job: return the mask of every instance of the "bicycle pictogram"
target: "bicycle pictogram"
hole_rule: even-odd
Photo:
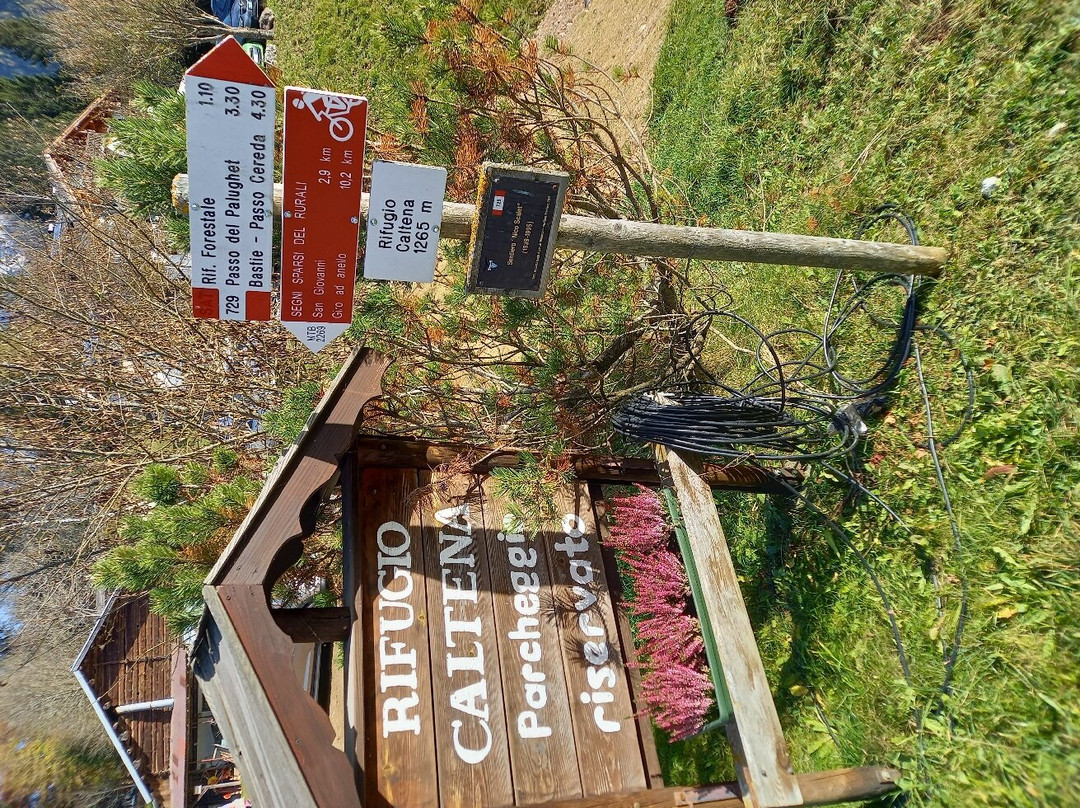
[[[347,142],[354,136],[354,124],[349,118],[350,111],[364,103],[363,99],[351,98],[326,94],[314,91],[305,91],[301,98],[294,98],[292,104],[299,109],[307,109],[314,115],[317,120],[328,122],[331,137],[338,142]]]

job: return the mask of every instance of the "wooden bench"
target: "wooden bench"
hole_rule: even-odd
[[[693,549],[734,719],[728,726],[740,782],[685,788],[663,786],[649,722],[638,709],[632,641],[620,604],[614,560],[600,545],[601,483],[633,479],[660,482],[655,470],[617,461],[577,460],[579,482],[563,486],[534,540],[525,537],[487,475],[492,467],[514,463],[514,454],[355,436],[364,404],[378,394],[385,359],[364,350],[351,357],[290,453],[283,459],[203,587],[207,608],[192,655],[194,673],[235,754],[251,800],[261,808],[448,808],[547,805],[559,808],[657,808],[709,803],[711,807],[822,804],[868,798],[894,789],[898,773],[883,766],[794,775],[708,487],[718,476],[741,488],[755,477],[713,469],[705,476],[677,455],[667,458]],[[274,609],[270,591],[281,574],[299,558],[320,502],[341,483],[345,607],[301,610]],[[324,707],[300,687],[291,663],[298,643],[345,642],[345,737],[337,739]],[[464,457],[466,473],[432,480],[431,466]]]

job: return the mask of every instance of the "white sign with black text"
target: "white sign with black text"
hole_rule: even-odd
[[[230,320],[269,320],[271,316],[271,274],[275,107],[275,84],[257,67],[234,39],[227,38],[186,72],[186,120],[190,207],[193,315]]]
[[[416,165],[387,161],[375,161],[372,168],[371,191],[369,198],[364,278],[368,280],[391,280],[428,283],[433,282],[447,173],[444,168]]]

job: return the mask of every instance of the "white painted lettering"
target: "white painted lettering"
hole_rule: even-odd
[[[477,576],[475,572],[468,572],[462,577],[450,577],[450,570],[444,566],[441,571],[443,601],[444,605],[451,600],[465,600],[473,603],[477,603]],[[463,579],[468,581],[467,586],[462,584]],[[452,581],[453,586],[449,585]]]
[[[522,739],[543,738],[552,736],[552,728],[540,725],[539,720],[535,712],[531,711],[523,711],[518,715],[517,722],[517,727],[519,735]]]
[[[384,701],[382,709],[383,729],[383,737],[388,738],[390,733],[409,731],[416,735],[420,735],[421,727],[419,715],[408,716],[408,710],[416,707],[419,703],[419,697],[415,693],[405,698],[388,698]]]
[[[414,612],[412,604],[405,602],[394,602],[394,600],[380,597],[378,602],[379,620],[379,635],[384,635],[394,631],[403,631],[409,629],[414,623]],[[381,613],[386,609],[396,609],[404,609],[405,615],[396,619],[386,617]]]
[[[515,594],[513,601],[514,607],[519,614],[533,616],[539,611],[540,604],[539,597],[533,593]]]
[[[456,710],[481,719],[489,719],[489,709],[486,702],[487,696],[486,679],[480,680],[457,689],[450,696],[451,707]]]
[[[394,567],[394,575],[392,580],[404,579],[405,583],[403,587],[397,590],[391,590],[385,580],[386,570],[380,570],[377,579],[379,590],[379,597],[387,600],[394,601],[402,600],[410,596],[413,590],[413,577],[409,569],[400,567]]]
[[[484,745],[479,749],[470,749],[463,746],[460,740],[459,735],[463,722],[455,719],[452,723],[452,740],[455,751],[466,764],[474,765],[483,761],[491,750],[492,744],[492,738],[487,721],[483,720],[478,724],[485,734],[486,739]]]
[[[603,665],[609,660],[609,653],[608,644],[604,642],[585,641],[584,646],[584,654],[587,660],[593,665]]]
[[[411,537],[407,529],[398,522],[390,521],[380,526],[377,531],[376,542],[380,550],[384,553],[390,556],[399,556],[410,547],[411,541]],[[385,538],[388,532],[397,533],[401,535],[403,540],[398,544],[391,546],[386,543]]]
[[[477,672],[483,674],[484,670],[484,658],[483,647],[479,642],[473,641],[473,651],[472,655],[457,657],[448,653],[446,656],[447,662],[447,675],[451,676],[456,673],[461,672]]]
[[[512,566],[520,568],[525,567],[532,568],[536,566],[537,560],[537,554],[535,549],[531,548],[527,550],[519,547],[508,547],[508,558]]]
[[[594,575],[591,563],[588,559],[581,560],[577,559],[571,559],[569,563],[570,574],[572,579],[578,584],[587,585],[594,580]]]
[[[539,579],[536,573],[524,572],[515,570],[510,572],[511,583],[516,593],[539,593],[540,585]]]
[[[547,703],[547,689],[545,685],[528,683],[524,686],[526,702],[535,709],[543,708]]]

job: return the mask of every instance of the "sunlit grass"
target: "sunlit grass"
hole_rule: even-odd
[[[924,442],[926,426],[913,368],[906,368],[886,419],[875,424],[865,453],[867,482],[911,525],[910,533],[891,523],[874,504],[842,507],[844,485],[818,478],[809,488],[811,498],[846,527],[876,572],[895,611],[911,672],[910,687],[904,680],[881,600],[854,557],[803,504],[725,496],[721,510],[793,756],[799,771],[883,761],[901,765],[916,805],[1071,805],[1080,779],[1080,618],[1077,521],[1080,504],[1078,257],[1080,26],[1075,4],[962,2],[943,6],[894,2],[748,2],[730,29],[721,8],[677,0],[656,78],[652,154],[673,189],[687,198],[687,221],[850,238],[866,214],[882,202],[896,202],[917,221],[923,243],[947,246],[953,255],[942,279],[927,297],[922,322],[945,324],[977,371],[974,422],[961,438],[943,451],[946,478],[961,527],[963,550],[956,552]],[[695,266],[696,287],[730,289],[736,311],[767,330],[797,326],[820,331],[833,277],[831,271],[722,265]],[[953,350],[929,333],[921,336],[939,435],[951,431],[964,407],[962,378]],[[950,693],[943,693],[943,643],[952,642],[963,580],[969,592],[968,616]],[[865,367],[881,354],[882,343],[849,339],[849,361]],[[999,175],[1003,185],[990,199],[980,195],[980,181]],[[669,763],[674,775],[694,767],[689,749]],[[709,357],[719,366],[733,353],[715,340]],[[878,231],[873,238],[902,241],[899,231]],[[749,346],[749,337],[730,328],[731,341]]]
[[[437,79],[421,43],[428,21],[449,17],[455,4],[452,0],[406,0],[392,3],[328,0],[280,0],[274,4],[277,20],[275,31],[279,65],[286,83],[366,96],[371,103],[369,123],[381,133],[393,133],[408,142],[420,144],[408,115],[416,88],[430,88]],[[523,31],[532,31],[550,0],[493,0],[482,5],[484,18],[509,12],[514,26]]]

